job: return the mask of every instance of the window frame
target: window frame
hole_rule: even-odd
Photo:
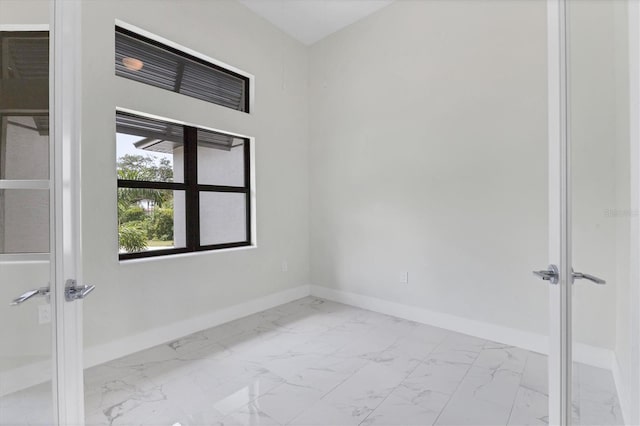
[[[212,102],[200,99],[189,95],[183,94],[178,90],[179,86],[175,86],[174,90],[161,89],[186,96],[236,111],[247,114],[251,114],[252,99],[252,77],[238,72],[234,70],[206,59],[200,55],[197,56],[188,52],[186,48],[182,48],[178,45],[174,46],[174,43],[169,44],[168,40],[165,40],[160,37],[152,37],[146,34],[143,35],[141,30],[116,20],[115,29],[115,35],[119,33],[132,38],[138,41],[149,44],[159,49],[175,55],[183,60],[192,61],[204,66],[239,79],[244,82],[243,110],[231,108]],[[184,69],[184,62],[180,68]],[[124,75],[119,77],[127,79]],[[149,83],[139,83],[149,85]],[[154,85],[150,86],[160,88]]]
[[[251,154],[251,138],[184,123],[176,122],[168,119],[152,118],[144,114],[118,110],[115,115],[125,115],[160,121],[183,127],[183,142],[184,158],[183,162],[184,174],[183,182],[162,182],[154,181],[117,179],[117,190],[121,188],[134,188],[185,191],[185,235],[186,243],[185,247],[151,250],[128,253],[118,253],[119,261],[125,260],[218,250],[252,246],[253,242]],[[198,129],[203,131],[223,134],[243,140],[244,170],[244,186],[237,186],[202,184],[198,183]],[[245,206],[246,240],[238,242],[200,245],[200,196],[203,192],[226,193],[238,193],[245,194]],[[118,243],[118,252],[120,247]]]

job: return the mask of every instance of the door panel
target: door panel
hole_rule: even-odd
[[[0,193],[0,325],[0,425],[54,424],[52,374],[52,332],[50,299],[46,293],[52,280],[51,227],[50,154],[51,150],[48,126],[49,34],[45,31],[0,31]],[[16,91],[18,87],[35,88],[26,92]],[[29,290],[41,290],[32,295]]]
[[[572,408],[574,423],[588,425],[622,424],[623,419],[614,373],[621,362],[628,362],[630,347],[624,327],[629,321],[629,295],[630,168],[628,98],[627,2],[606,0],[572,1],[568,3],[567,15],[568,143],[570,148],[571,210],[571,259],[575,273],[572,288]]]

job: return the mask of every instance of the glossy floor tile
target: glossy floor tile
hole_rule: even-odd
[[[460,425],[541,425],[547,423],[547,369],[545,356],[520,349],[336,303],[309,297],[86,370],[86,425],[202,426],[237,425]],[[574,416],[577,423],[587,425],[613,425],[623,423],[610,371],[576,364]],[[47,423],[35,413],[25,414],[25,407],[45,402],[46,386],[41,385],[0,400],[1,419],[14,419],[16,425]]]

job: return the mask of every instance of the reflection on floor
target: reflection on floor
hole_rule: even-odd
[[[86,370],[86,425],[324,425],[534,425],[547,423],[547,382],[546,357],[532,352],[315,298],[306,298]],[[574,414],[576,424],[606,425],[622,423],[611,372],[579,364],[576,368]],[[5,421],[14,409],[21,407],[15,424],[24,424],[25,416],[34,413],[25,407],[47,388],[40,385],[0,402],[0,412]],[[37,424],[39,419],[31,418],[31,424]]]

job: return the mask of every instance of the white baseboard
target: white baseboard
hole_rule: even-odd
[[[28,364],[9,370],[0,373],[0,397],[22,390],[35,385],[50,381],[52,377],[52,360],[49,359]]]
[[[314,285],[304,285],[242,303],[204,315],[187,319],[143,332],[138,334],[89,348],[85,352],[84,366],[88,368],[209,328],[296,300],[310,295],[446,329],[545,354],[548,354],[548,338],[543,335],[411,306],[372,297]],[[27,365],[0,373],[0,396],[12,393],[51,380],[51,363],[44,361]],[[612,370],[620,398],[620,403],[626,418],[628,405],[625,396],[621,375],[617,361],[611,350],[577,343],[574,347],[574,357],[578,362]]]
[[[101,364],[160,344],[175,340],[190,334],[213,327],[305,297],[310,295],[310,289],[308,285],[304,285],[245,302],[212,312],[208,314],[184,320],[153,329],[128,337],[89,348],[85,352],[84,364],[86,368]]]
[[[385,314],[442,328],[508,345],[514,346],[544,354],[548,354],[549,345],[547,336],[503,326],[402,304],[364,295],[329,288],[323,286],[311,285],[311,295],[318,297],[366,309]],[[588,365],[611,370],[614,357],[611,350],[579,343],[575,343],[573,348],[575,360]]]
[[[203,330],[302,298],[310,295],[310,288],[307,284],[266,296],[254,299],[200,316],[180,321],[100,345],[87,348],[84,353],[84,367],[87,368],[107,362]],[[51,377],[51,361],[42,361],[17,368],[0,373],[0,396],[12,393],[39,384],[49,381]]]

